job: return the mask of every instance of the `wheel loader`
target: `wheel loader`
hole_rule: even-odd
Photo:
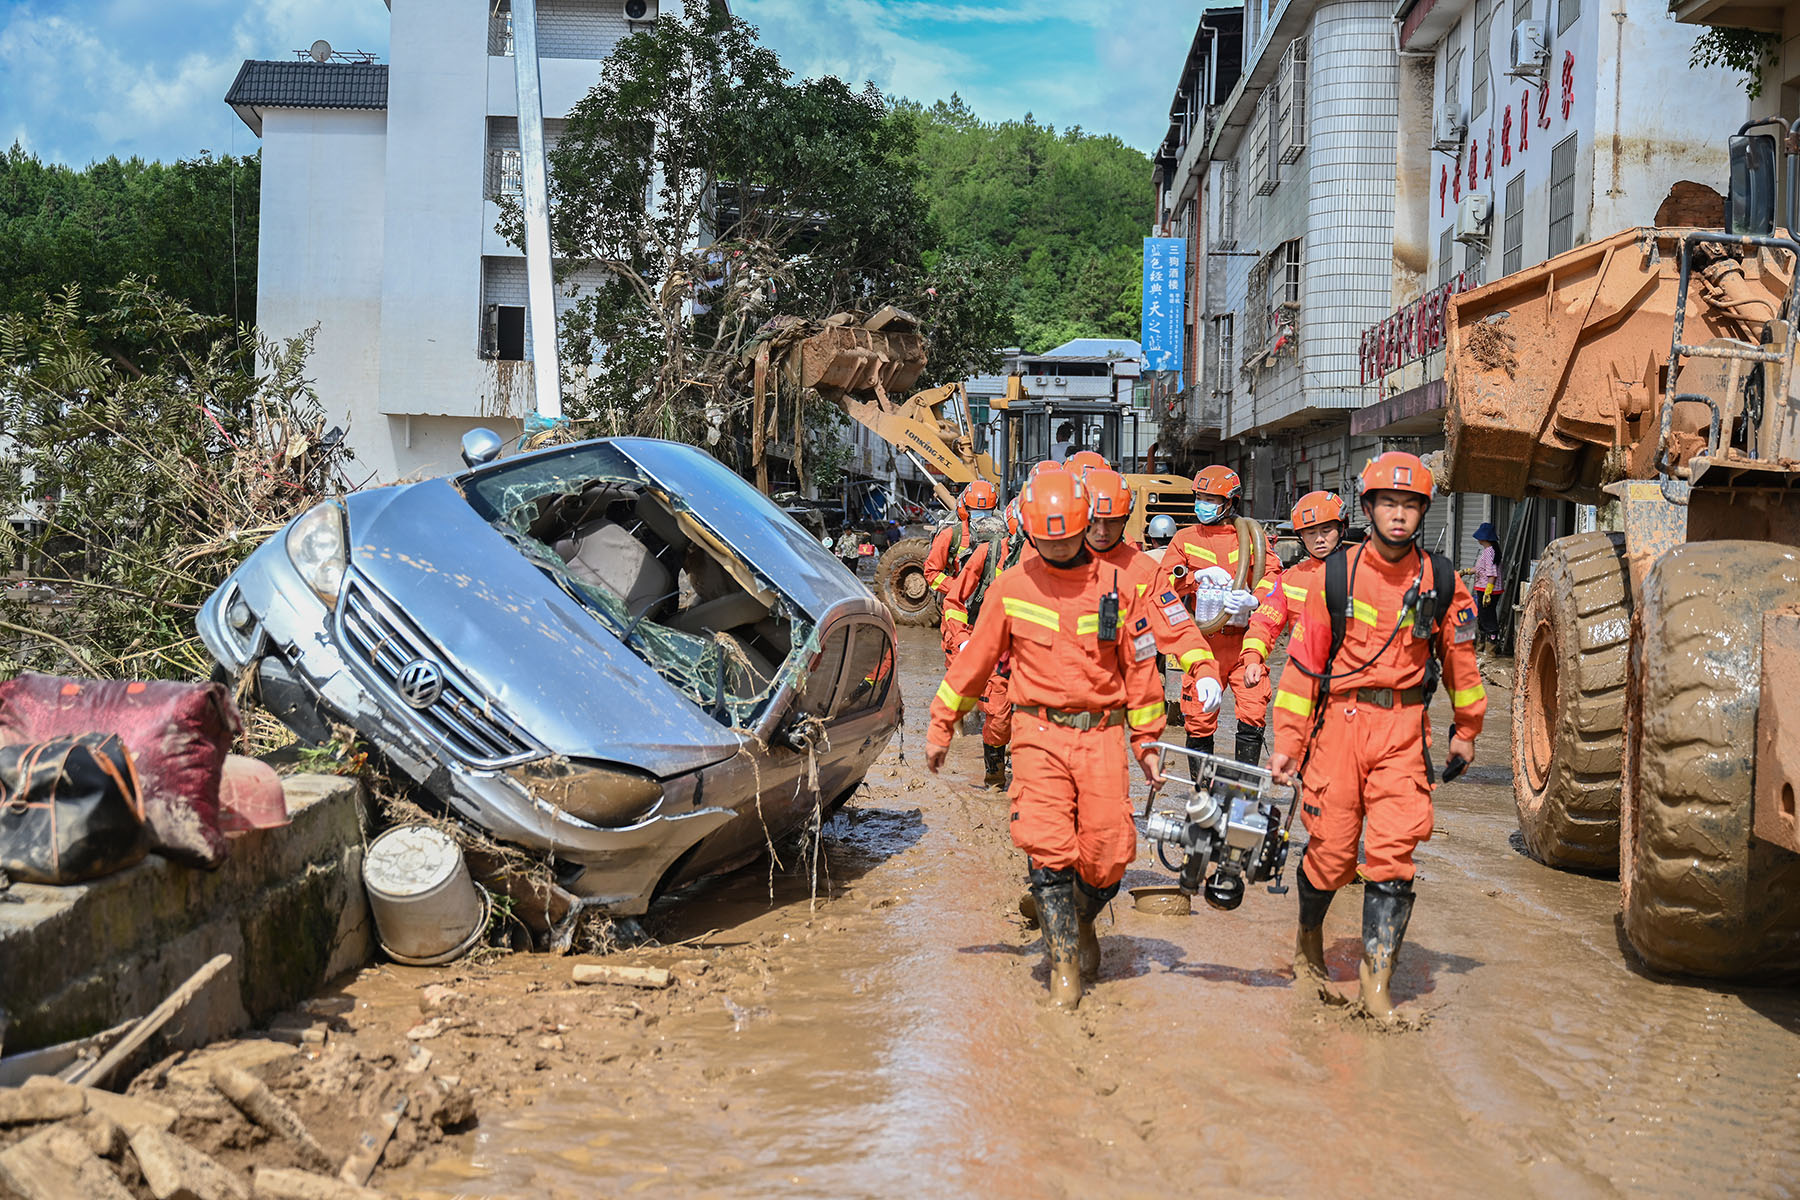
[[[1528,852],[1551,867],[1619,874],[1625,939],[1648,967],[1664,973],[1744,981],[1793,976],[1800,968],[1800,829],[1794,798],[1800,775],[1800,379],[1796,379],[1796,201],[1800,199],[1800,131],[1779,120],[1747,123],[1730,141],[1731,182],[1723,229],[1648,227],[1621,231],[1454,298],[1447,313],[1447,489],[1599,505],[1603,529],[1554,540],[1541,554],[1518,617],[1511,763],[1520,828]],[[1776,172],[1786,160],[1786,228],[1775,225]]]
[[[1003,414],[1000,464],[987,452],[978,452],[965,387],[958,382],[924,390],[898,401],[891,396],[911,386],[925,366],[927,349],[914,320],[902,310],[886,308],[864,320],[851,313],[838,313],[813,330],[794,328],[795,335],[771,342],[759,368],[759,379],[817,392],[916,464],[931,481],[934,494],[943,507],[942,520],[953,520],[958,493],[977,478],[996,484],[1004,503],[1017,489],[1032,463],[1023,452],[1030,446],[1048,443],[1048,421],[1066,416],[1097,419],[1102,426],[1101,450],[1116,461],[1120,452],[1124,421],[1136,415],[1116,404],[1050,401],[1027,395],[1020,376],[1008,376],[1007,392],[993,406]],[[935,625],[942,608],[922,569],[931,538],[911,536],[893,544],[879,556],[873,587],[900,624]],[[1192,481],[1176,475],[1132,473],[1124,477],[1137,499],[1126,536],[1140,541],[1150,516],[1166,512],[1185,524],[1192,516]]]

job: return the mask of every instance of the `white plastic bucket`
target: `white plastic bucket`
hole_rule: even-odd
[[[472,881],[460,848],[450,836],[431,826],[416,824],[388,829],[371,843],[364,857],[363,876],[382,949],[392,960],[406,965],[427,966],[453,962],[471,949],[485,929],[488,912],[487,894]]]

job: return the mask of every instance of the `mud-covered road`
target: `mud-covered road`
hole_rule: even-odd
[[[1424,1027],[1393,1034],[1324,1007],[1294,987],[1289,966],[1296,901],[1254,888],[1240,911],[1158,918],[1118,902],[1102,921],[1103,977],[1073,1017],[1046,1009],[1039,940],[1015,916],[1023,863],[1007,840],[1006,801],[979,788],[979,744],[959,739],[943,777],[922,770],[922,723],[936,679],[935,637],[906,630],[908,728],[824,836],[829,875],[812,903],[807,878],[755,868],[665,907],[651,924],[670,949],[634,951],[617,960],[673,966],[678,984],[664,993],[570,986],[570,960],[519,955],[477,968],[373,969],[346,989],[358,1007],[338,1020],[318,1067],[404,1062],[424,985],[449,982],[454,1026],[419,1043],[476,1095],[480,1123],[377,1175],[379,1187],[416,1196],[1071,1196],[1308,1195],[1788,1196],[1800,1187],[1800,997],[1791,991],[1737,991],[1652,980],[1635,969],[1618,935],[1616,883],[1546,870],[1519,851],[1507,777],[1503,691],[1467,779],[1439,790],[1436,835],[1421,853],[1416,912],[1395,989]],[[1349,889],[1329,917],[1325,936],[1335,977],[1354,981],[1361,894]],[[1125,883],[1164,882],[1146,852]]]

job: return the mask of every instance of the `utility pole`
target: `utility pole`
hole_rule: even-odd
[[[512,0],[513,39],[525,222],[529,320],[533,346],[533,372],[537,416],[553,421],[562,419],[559,356],[548,221],[547,171],[536,22],[535,0]]]

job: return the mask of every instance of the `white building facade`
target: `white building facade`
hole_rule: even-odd
[[[478,424],[515,436],[532,406],[524,254],[495,232],[501,195],[519,188],[517,98],[508,0],[391,0],[390,62],[247,61],[225,99],[264,141],[258,275],[258,316],[264,334],[284,338],[317,328],[310,372],[332,424],[341,425],[356,456],[356,478],[380,482],[443,473],[459,466],[459,437]],[[553,144],[570,109],[598,80],[602,62],[622,39],[655,18],[655,0],[538,0],[539,47],[546,140]],[[556,289],[561,312],[597,277],[577,265]]]

